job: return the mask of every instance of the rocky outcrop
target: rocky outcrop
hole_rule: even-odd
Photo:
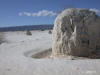
[[[57,17],[54,24],[53,35],[52,53],[53,56],[61,55],[65,55],[82,56],[87,56],[92,55],[90,54],[94,52],[100,51],[100,17],[95,14],[95,12],[91,11],[90,11],[87,9],[73,8],[69,8],[71,9],[64,10],[61,14],[60,13]]]

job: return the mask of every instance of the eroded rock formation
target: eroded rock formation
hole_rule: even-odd
[[[54,24],[53,35],[52,53],[53,56],[61,55],[65,55],[82,56],[88,56],[93,52],[100,51],[100,17],[95,14],[95,12],[91,11],[90,11],[87,9],[73,8],[69,8],[71,9],[64,10],[61,14],[60,13],[57,17]]]

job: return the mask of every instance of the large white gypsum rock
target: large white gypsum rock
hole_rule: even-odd
[[[53,56],[61,55],[65,55],[82,56],[88,56],[92,53],[90,52],[95,52],[99,50],[100,50],[100,17],[95,14],[95,12],[91,11],[87,10],[89,9],[73,8],[68,9],[64,10],[61,14],[58,15],[56,19],[54,24],[53,35],[52,53]]]

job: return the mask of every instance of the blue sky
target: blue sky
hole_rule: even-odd
[[[29,25],[47,24],[53,24],[56,16],[58,14],[56,13],[64,9],[65,7],[70,6],[76,8],[87,8],[97,12],[99,15],[100,11],[99,12],[100,8],[100,0],[0,0],[0,27],[10,26],[14,26]]]

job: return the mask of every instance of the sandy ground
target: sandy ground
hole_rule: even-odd
[[[4,33],[5,35],[6,42],[0,45],[0,75],[100,75],[100,60],[98,59],[90,59],[70,60],[62,59],[58,58],[52,59],[47,58],[37,59],[31,57],[31,55],[35,55],[34,54],[47,49],[51,48],[52,39],[51,38],[52,35],[47,33],[49,32],[47,31],[32,31],[32,36],[29,36],[25,35],[25,32],[21,32],[17,31],[18,32],[6,32]]]

